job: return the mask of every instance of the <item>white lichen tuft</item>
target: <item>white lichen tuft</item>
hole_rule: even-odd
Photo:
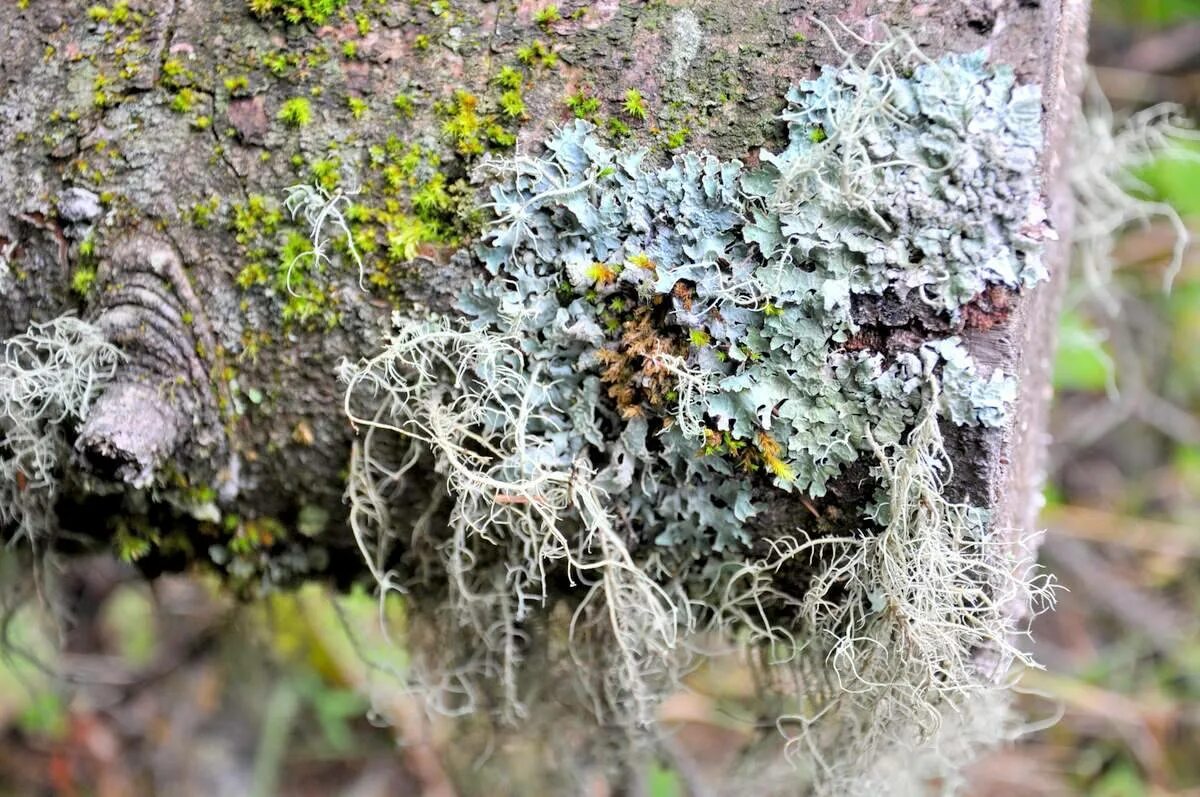
[[[1180,107],[1163,103],[1122,118],[1118,117],[1094,81],[1073,126],[1069,173],[1074,202],[1074,222],[1071,239],[1075,260],[1091,293],[1097,297],[1109,313],[1116,314],[1120,302],[1110,293],[1116,264],[1113,250],[1121,234],[1133,226],[1146,225],[1157,219],[1165,220],[1174,231],[1175,240],[1171,259],[1163,276],[1163,288],[1168,291],[1181,266],[1191,235],[1172,204],[1151,199],[1152,191],[1138,176],[1139,172],[1164,157],[1194,158],[1198,155],[1183,142],[1196,139],[1197,132],[1188,125]]]
[[[542,433],[557,422],[542,411],[546,386],[527,367],[517,339],[481,331],[458,329],[442,319],[425,323],[401,324],[381,355],[343,369],[346,415],[364,433],[355,450],[349,489],[352,528],[383,594],[403,588],[385,564],[399,524],[387,507],[387,492],[402,489],[423,448],[442,477],[451,504],[446,538],[434,544],[450,590],[446,606],[459,633],[466,631],[477,658],[469,670],[460,668],[455,679],[460,688],[474,677],[495,677],[504,685],[506,712],[515,718],[524,712],[516,675],[526,640],[520,624],[547,605],[550,575],[565,577],[582,590],[569,633],[583,635],[591,625],[603,624],[609,644],[602,712],[635,727],[650,724],[662,673],[674,666],[678,634],[691,626],[689,607],[648,576],[634,562],[589,462],[580,459],[565,468]],[[407,452],[381,457],[378,448],[398,445]],[[390,433],[400,440],[380,440]]]
[[[980,510],[944,498],[949,467],[935,413],[927,412],[902,446],[875,447],[885,499],[876,509],[883,530],[877,534],[834,538],[797,537],[775,541],[770,556],[735,568],[722,578],[718,616],[721,625],[746,627],[771,653],[775,681],[787,688],[779,695],[794,706],[778,720],[792,756],[811,769],[820,794],[895,794],[898,761],[921,759],[921,777],[946,778],[979,750],[1007,740],[1014,730],[1013,721],[990,724],[978,713],[981,707],[1002,705],[1014,666],[1037,666],[1017,644],[1028,631],[1028,619],[1019,623],[1011,606],[1030,606],[1034,615],[1052,605],[1053,579],[1037,572],[1028,560],[1028,538],[1017,544],[990,532]],[[799,559],[822,562],[802,594],[780,592],[773,576]],[[955,733],[946,734],[946,723],[955,723]]]
[[[83,420],[104,382],[113,376],[121,354],[96,327],[73,316],[65,315],[45,323],[33,324],[25,333],[5,340],[0,365],[0,528],[11,526],[16,530],[13,539],[25,538],[35,543],[53,531],[53,508],[68,450],[64,425]]]
[[[318,185],[300,183],[288,187],[285,206],[293,220],[300,218],[308,226],[311,249],[298,254],[286,266],[285,287],[292,294],[292,273],[302,260],[309,261],[305,271],[319,271],[332,262],[329,251],[330,239],[324,228],[328,225],[346,241],[347,253],[357,268],[360,288],[365,289],[365,267],[357,250],[343,209],[350,206],[352,197],[357,191],[345,191],[338,187],[331,192]]]

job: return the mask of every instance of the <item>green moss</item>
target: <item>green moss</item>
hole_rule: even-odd
[[[248,8],[257,16],[264,19],[280,17],[293,24],[304,22],[321,24],[345,5],[346,0],[248,0]]]
[[[393,99],[392,104],[398,115],[405,118],[412,118],[414,114],[414,103],[413,99],[409,94],[397,94]]]
[[[499,103],[502,111],[509,118],[519,119],[525,116],[526,107],[522,97],[519,91],[514,89],[506,91],[499,97]]]
[[[340,173],[341,163],[338,157],[313,161],[310,165],[310,171],[313,181],[327,191],[332,191],[337,188],[340,181]]]
[[[170,58],[162,64],[161,72],[164,82],[173,82],[184,76],[187,72],[182,62],[176,58]]]
[[[536,12],[533,17],[535,23],[544,28],[548,28],[552,24],[562,19],[558,6],[555,4],[550,4]]]
[[[498,149],[509,149],[516,145],[516,135],[499,124],[490,124],[486,131],[487,140]]]
[[[622,106],[625,113],[632,118],[643,120],[646,118],[646,109],[644,99],[641,94],[637,89],[631,88],[625,92],[623,106]]]
[[[600,108],[600,102],[598,98],[589,94],[583,88],[567,96],[564,101],[568,108],[577,119],[593,120]]]
[[[443,118],[442,131],[445,136],[452,141],[458,153],[468,157],[480,155],[485,151],[484,141],[489,120],[478,113],[478,97],[462,89],[457,89],[449,100],[435,105],[435,110]]]
[[[338,313],[333,305],[333,298],[326,290],[321,279],[324,271],[324,264],[312,256],[312,244],[304,234],[294,230],[288,233],[280,250],[274,280],[275,290],[283,298],[282,317],[285,325],[295,323],[311,328],[321,321],[328,329],[337,324]]]
[[[400,216],[394,218],[394,222],[387,235],[388,256],[393,261],[399,263],[408,262],[416,258],[419,253],[421,244],[436,237],[431,229],[420,218],[411,216]]]
[[[632,131],[628,124],[616,117],[609,117],[605,123],[605,128],[612,137],[618,139],[628,137],[632,135]]]
[[[264,67],[277,77],[281,77],[285,74],[291,63],[287,54],[281,52],[264,54],[261,60]]]
[[[290,127],[299,128],[308,125],[311,121],[312,115],[311,106],[307,98],[295,97],[285,102],[276,117]]]
[[[521,46],[516,52],[517,59],[526,66],[539,66],[545,68],[556,66],[559,58],[553,50],[540,40],[535,40],[532,44]]]
[[[198,99],[198,95],[191,89],[186,87],[179,90],[171,101],[170,108],[177,113],[181,114],[190,112],[195,105]]]
[[[142,534],[134,531],[126,523],[112,535],[113,547],[118,557],[126,563],[134,563],[148,555],[156,545],[152,535]]]
[[[690,129],[683,127],[672,132],[666,137],[664,142],[666,147],[671,150],[680,149],[685,145],[690,134]]]
[[[82,298],[86,298],[90,292],[94,283],[96,276],[96,267],[89,265],[80,265],[75,270],[72,276],[71,286],[73,291]]]
[[[224,88],[232,95],[237,95],[246,93],[249,89],[249,78],[245,75],[238,75],[240,76],[226,78],[224,81]]]
[[[248,264],[240,270],[236,278],[237,285],[244,290],[248,290],[255,286],[264,284],[269,280],[269,276],[262,263],[255,262]]]
[[[524,78],[520,71],[510,66],[505,65],[492,79],[492,83],[504,90],[519,90],[522,86]]]
[[[347,98],[347,104],[353,117],[357,120],[363,118],[366,114],[368,110],[368,105],[366,101],[358,97],[352,96]]]
[[[276,204],[259,194],[251,194],[246,203],[234,204],[231,226],[239,243],[248,243],[254,235],[273,235],[282,220],[282,213]]]
[[[220,197],[213,195],[208,199],[197,203],[191,208],[190,215],[191,224],[196,227],[202,229],[207,228],[211,221],[212,217],[218,210],[220,206]]]
[[[433,220],[451,209],[452,201],[446,190],[444,173],[437,173],[412,195],[411,203],[415,211],[424,219]]]

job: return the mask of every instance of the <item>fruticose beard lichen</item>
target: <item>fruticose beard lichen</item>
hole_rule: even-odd
[[[35,547],[57,530],[54,515],[55,502],[70,449],[66,432],[67,424],[84,420],[94,399],[114,373],[121,355],[96,326],[68,314],[49,321],[32,324],[24,333],[5,340],[0,355],[0,532],[10,526],[16,531],[11,540],[27,539]]]
[[[928,333],[886,346],[869,346],[858,309],[865,297],[918,306],[951,324],[989,287],[1020,291],[1046,276],[1040,258],[1043,223],[1037,175],[1041,137],[1039,92],[977,53],[931,61],[893,42],[861,67],[851,60],[793,88],[787,99],[788,146],[754,168],[698,152],[655,166],[647,150],[612,150],[586,122],[572,122],[546,141],[543,155],[484,162],[491,220],[474,252],[482,274],[458,296],[459,317],[396,317],[396,331],[380,354],[343,367],[346,412],[361,433],[353,454],[349,490],[351,525],[382,591],[408,594],[410,624],[444,629],[434,644],[414,644],[414,677],[424,681],[434,707],[453,713],[485,709],[519,720],[534,708],[527,662],[561,649],[580,699],[604,722],[649,730],[659,701],[714,639],[743,646],[762,662],[790,749],[820,789],[837,794],[874,778],[869,761],[929,747],[945,717],[970,712],[973,698],[993,695],[1014,661],[1031,662],[1012,642],[1021,630],[1005,606],[1048,597],[1048,583],[1029,569],[1018,546],[992,531],[985,510],[946,497],[950,471],[941,436],[943,426],[1004,426],[1017,390],[1012,377],[977,365],[959,338]],[[753,519],[783,491],[818,500],[857,463],[876,481],[875,495],[832,536],[796,528],[757,528]]]

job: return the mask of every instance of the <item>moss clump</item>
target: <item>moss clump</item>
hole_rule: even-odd
[[[88,8],[87,15],[93,21],[110,23],[114,25],[122,25],[128,22],[140,22],[141,16],[130,12],[128,0],[116,0],[110,7],[102,4],[93,5]]]
[[[249,93],[249,78],[245,74],[236,76],[225,78],[223,84],[226,91],[233,96],[240,96]]]
[[[280,17],[293,24],[307,23],[322,24],[345,5],[346,0],[248,0],[247,4],[251,12],[261,19]]]
[[[638,90],[631,88],[626,91],[624,96],[623,107],[625,114],[634,119],[643,120],[646,118],[646,108],[644,99]]]
[[[489,148],[506,149],[516,144],[516,136],[501,118],[510,122],[524,115],[524,103],[519,93],[514,91],[505,92],[500,99],[498,108],[502,113],[481,107],[479,97],[459,88],[448,99],[435,103],[434,110],[443,119],[442,132],[460,155],[471,158],[481,155]]]
[[[523,64],[531,67],[536,66],[544,68],[550,68],[556,66],[558,62],[558,56],[550,47],[540,40],[536,40],[530,44],[519,47],[516,52],[517,59]]]
[[[173,111],[180,114],[188,113],[193,110],[198,100],[198,95],[190,88],[184,87],[177,92],[171,102],[170,106]]]
[[[358,120],[363,118],[366,114],[369,107],[366,101],[359,97],[352,96],[347,98],[347,105],[354,119]]]
[[[605,121],[604,126],[611,137],[615,139],[622,139],[632,136],[632,131],[628,124],[616,117],[610,117]]]
[[[196,203],[190,208],[189,217],[192,225],[199,229],[203,229],[208,227],[213,217],[220,209],[220,199],[216,194],[207,199]]]
[[[285,325],[297,324],[310,328],[317,326],[317,321],[327,329],[336,326],[339,318],[335,299],[329,291],[325,277],[326,265],[322,258],[314,257],[310,239],[298,230],[288,233],[279,252],[273,283],[274,289],[283,299],[281,316]]]
[[[415,102],[411,95],[403,93],[397,95],[393,98],[392,105],[396,112],[400,117],[410,119],[414,116],[415,106]]]
[[[500,88],[507,91],[521,89],[524,82],[524,77],[521,71],[510,66],[506,65],[492,78],[492,82]]]
[[[544,28],[548,28],[555,22],[561,21],[562,17],[556,4],[550,4],[536,11],[533,18],[536,24]]]
[[[502,111],[505,116],[513,119],[520,119],[524,117],[526,112],[526,107],[522,96],[518,90],[507,90],[499,97],[499,104]]]
[[[441,159],[435,151],[392,135],[385,142],[369,146],[366,161],[355,168],[357,193],[352,197],[342,190],[342,174],[347,165],[337,155],[308,161],[298,156],[294,160],[300,182],[290,190],[297,201],[288,200],[293,223],[284,218],[278,206],[258,196],[232,206],[232,225],[243,248],[244,265],[237,277],[239,288],[262,295],[278,312],[284,327],[317,330],[338,323],[338,284],[342,266],[353,266],[359,271],[360,283],[395,299],[404,294],[404,279],[414,259],[452,248],[472,229],[472,192],[463,179],[452,179],[442,168]]]
[[[580,89],[564,98],[564,102],[576,119],[594,121],[600,109],[600,100],[584,89]]]
[[[664,142],[665,147],[669,150],[677,150],[682,148],[686,144],[690,131],[686,126],[673,131],[665,137]]]
[[[86,298],[90,293],[96,277],[96,267],[88,265],[78,265],[72,275],[71,285],[72,291],[82,298]]]
[[[296,97],[288,100],[282,105],[277,115],[278,119],[290,127],[297,128],[306,126],[311,122],[312,116],[311,104],[307,98],[301,97]]]

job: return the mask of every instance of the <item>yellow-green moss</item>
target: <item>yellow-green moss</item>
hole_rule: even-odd
[[[277,118],[289,126],[295,128],[306,126],[311,122],[312,116],[311,106],[308,99],[303,97],[294,97],[284,103],[277,114]]]

